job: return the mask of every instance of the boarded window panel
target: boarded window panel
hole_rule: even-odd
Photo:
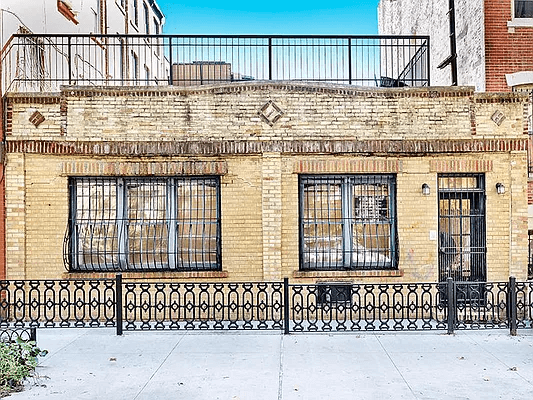
[[[76,213],[75,217],[77,222],[75,235],[78,252],[78,264],[87,265],[97,264],[102,265],[106,268],[113,268],[118,265],[119,259],[118,231],[116,214],[117,194],[117,183],[104,179],[95,178],[78,181],[75,187],[76,195]]]
[[[304,202],[305,206],[304,211],[304,262],[325,267],[329,266],[338,267],[342,267],[343,263],[343,251],[342,188],[341,184],[334,181],[330,184],[322,183],[319,178],[315,183],[306,185],[304,191]]]
[[[154,178],[120,178],[70,178],[71,208],[65,258],[71,270],[112,271],[181,270],[220,270],[220,249],[219,178],[190,178],[176,177]]]
[[[187,269],[207,269],[216,264],[218,255],[217,245],[218,215],[217,182],[211,179],[185,179],[177,184],[177,194],[176,198],[177,204],[177,262],[180,268]]]
[[[364,175],[331,176],[305,176],[300,179],[301,201],[302,268],[319,269],[355,269],[394,268],[396,264],[395,239],[396,235],[394,205],[395,200],[394,181],[393,175]]]
[[[391,263],[391,227],[387,224],[354,224],[353,229],[353,239],[352,262],[356,264],[378,267],[385,267]]]
[[[128,263],[134,268],[148,266],[155,268],[168,263],[168,236],[167,205],[168,201],[167,192],[167,183],[165,179],[136,180],[125,181],[128,216]]]

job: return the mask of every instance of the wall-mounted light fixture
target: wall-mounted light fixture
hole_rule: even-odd
[[[425,182],[422,186],[422,194],[426,196],[430,195],[430,186],[426,183]]]
[[[505,187],[502,183],[498,182],[496,185],[496,190],[498,194],[504,194],[505,192]]]

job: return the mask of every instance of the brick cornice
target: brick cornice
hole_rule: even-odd
[[[472,153],[522,151],[527,151],[527,138],[522,139],[491,139],[437,140],[360,140],[356,141],[344,140],[261,141],[239,141],[181,142],[175,141],[141,142],[46,141],[42,140],[12,140],[6,142],[6,153],[52,154],[71,155],[121,156],[140,156],[145,157],[168,156],[207,156],[253,154],[260,154],[270,152],[276,152],[288,154],[351,154],[384,155],[396,154],[419,155],[441,153]]]
[[[370,88],[358,86],[308,82],[282,81],[251,81],[249,82],[234,82],[230,84],[219,84],[184,87],[169,86],[157,87],[144,86],[138,87],[116,86],[61,86],[62,95],[66,97],[126,96],[145,97],[183,96],[199,94],[226,94],[265,90],[275,90],[297,92],[320,93],[359,97],[395,98],[418,97],[428,98],[449,97],[474,97],[474,87],[424,87],[418,88],[414,87],[404,88]],[[502,94],[503,98],[508,94]]]

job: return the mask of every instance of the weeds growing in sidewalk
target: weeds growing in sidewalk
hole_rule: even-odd
[[[0,342],[0,397],[5,397],[11,392],[17,391],[21,390],[24,380],[33,375],[38,362],[37,356],[45,356],[48,352],[37,347],[36,343],[32,341],[26,342],[19,338],[14,342]]]

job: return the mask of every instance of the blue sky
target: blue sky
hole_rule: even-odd
[[[297,34],[312,35],[327,34],[336,35],[377,34],[377,5],[380,0],[367,0],[338,1],[331,3],[320,1],[294,2],[279,0],[257,1],[218,1],[200,0],[184,2],[173,0],[156,0],[166,16],[165,34]]]

